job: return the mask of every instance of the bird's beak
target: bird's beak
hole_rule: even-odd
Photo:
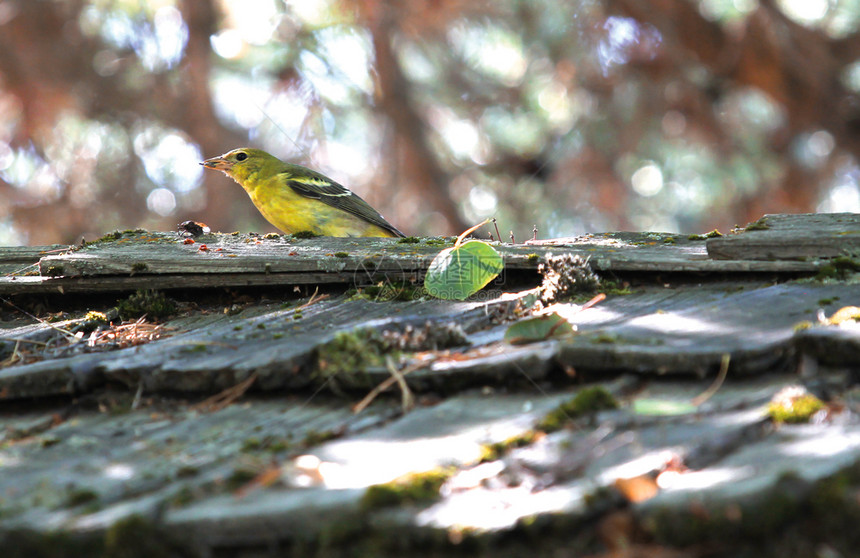
[[[213,157],[214,158],[207,159],[200,163],[204,167],[222,171],[226,173],[230,171],[234,164],[221,156]]]

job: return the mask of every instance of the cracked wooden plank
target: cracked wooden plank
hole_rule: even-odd
[[[800,214],[792,215],[782,214],[766,215],[739,233],[716,238],[710,238],[706,241],[708,256],[718,260],[787,260],[831,258],[860,252],[860,214],[848,213],[834,214]]]
[[[21,276],[27,273],[38,272],[38,262],[43,257],[68,251],[70,247],[59,245],[50,245],[46,246],[0,246],[0,275],[7,276]]]
[[[731,373],[748,375],[792,366],[802,340],[808,346],[811,333],[798,326],[804,322],[815,322],[822,304],[832,313],[837,300],[851,300],[857,287],[843,282],[825,283],[797,281],[783,284],[752,286],[743,282],[663,287],[638,287],[631,295],[617,295],[573,317],[579,332],[573,338],[512,346],[503,341],[505,330],[516,316],[517,300],[529,296],[527,291],[515,296],[481,302],[416,301],[379,303],[339,298],[318,302],[296,313],[295,307],[282,308],[280,304],[262,305],[250,315],[210,315],[201,324],[182,320],[164,325],[178,329],[171,337],[117,351],[71,354],[71,356],[0,369],[0,394],[7,398],[86,393],[111,382],[149,393],[176,391],[209,393],[224,389],[257,373],[256,390],[300,389],[325,384],[338,389],[367,390],[389,378],[389,372],[381,362],[356,363],[353,373],[332,379],[314,374],[320,358],[319,353],[339,332],[370,331],[401,332],[408,327],[437,329],[455,323],[467,334],[463,347],[424,352],[421,360],[404,364],[414,370],[405,377],[410,388],[420,391],[456,391],[484,383],[515,384],[541,380],[566,368],[576,371],[631,371],[640,373],[703,375],[715,372],[724,354],[731,355]],[[829,350],[822,358],[847,364],[853,359],[852,340],[840,341],[834,328],[823,346],[842,343],[843,351]],[[5,331],[4,337],[41,339],[51,331],[48,324]]]
[[[381,281],[420,281],[433,258],[442,248],[451,244],[450,240],[428,239],[406,244],[393,239],[327,238],[300,240],[280,236],[268,238],[213,233],[201,237],[193,244],[186,244],[187,238],[179,233],[143,232],[128,233],[119,239],[95,243],[60,254],[43,256],[38,260],[41,277],[0,276],[0,294],[104,292],[156,288],[163,289],[209,287],[278,286],[316,284],[369,284]],[[589,260],[597,270],[608,272],[693,273],[813,273],[821,266],[816,261],[714,260],[708,256],[703,240],[689,240],[686,236],[657,233],[605,233],[515,245],[493,243],[504,259],[506,272],[533,271],[549,255],[575,254]],[[4,253],[0,247],[0,262]]]
[[[393,537],[410,548],[432,541],[436,550],[463,550],[449,534],[465,532],[474,543],[510,545],[522,530],[551,539],[560,520],[567,548],[578,547],[582,533],[593,539],[594,524],[613,512],[633,507],[639,526],[661,541],[680,540],[695,522],[724,520],[764,510],[775,490],[801,501],[813,494],[813,483],[831,478],[860,460],[857,421],[772,428],[765,418],[765,405],[773,394],[796,381],[795,375],[772,376],[725,386],[695,414],[679,416],[642,416],[633,411],[638,398],[691,401],[708,382],[601,383],[620,401],[622,407],[571,420],[572,428],[536,437],[522,447],[509,446],[501,458],[481,463],[487,444],[500,443],[531,432],[537,419],[578,392],[561,389],[503,394],[490,390],[459,395],[397,418],[390,402],[378,402],[367,415],[351,416],[340,402],[322,398],[306,403],[302,398],[254,399],[208,415],[189,411],[176,401],[160,400],[143,409],[122,414],[100,413],[93,406],[77,408],[70,417],[33,437],[0,447],[6,474],[0,480],[0,490],[20,496],[3,500],[0,536],[13,529],[28,528],[32,533],[103,534],[124,519],[137,515],[152,532],[173,536],[188,555],[217,555],[264,548],[282,553],[319,544],[321,538],[350,550]],[[441,492],[426,502],[372,507],[362,499],[370,485],[443,465],[450,476]],[[679,472],[674,485],[659,489],[654,498],[633,505],[622,501],[613,487],[619,479],[657,476],[671,460],[696,469]],[[19,423],[38,421],[56,408],[20,413]],[[250,480],[261,471],[274,471],[274,481],[254,486]],[[334,432],[333,440],[304,446],[315,432]],[[801,485],[785,486],[788,478],[803,479]],[[332,541],[331,532],[350,534]]]
[[[316,352],[339,332],[350,332],[357,329],[402,331],[406,327],[437,327],[454,322],[466,332],[482,329],[511,313],[518,304],[517,297],[497,298],[483,302],[450,302],[434,300],[397,303],[378,303],[361,300],[350,301],[340,297],[315,303],[297,312],[298,305],[285,308],[279,303],[265,305],[250,315],[209,315],[204,322],[191,327],[186,319],[165,322],[164,328],[177,330],[171,335],[143,345],[110,351],[90,350],[85,341],[70,344],[70,356],[8,367],[0,371],[0,399],[86,393],[110,383],[128,386],[132,391],[141,388],[147,393],[180,391],[209,393],[230,387],[254,374],[259,375],[254,389],[269,390],[295,389],[328,382],[326,378],[313,376]],[[8,347],[15,343],[14,339],[38,339],[51,334],[53,324],[45,323],[2,331]],[[390,376],[383,365],[373,370],[356,370],[358,385],[371,387]],[[480,373],[471,382],[481,381]]]

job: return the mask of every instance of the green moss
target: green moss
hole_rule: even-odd
[[[249,437],[243,441],[240,451],[245,452],[249,452],[258,450],[262,447],[262,442],[259,438],[255,437]]]
[[[366,387],[370,384],[362,374],[369,368],[384,367],[386,355],[390,355],[394,358],[398,358],[399,354],[388,347],[382,336],[376,329],[368,328],[358,328],[351,331],[343,331],[336,333],[332,340],[318,347],[317,352],[316,367],[314,373],[316,377],[329,379],[336,375],[339,384],[358,387]]]
[[[77,488],[70,491],[65,499],[64,506],[69,508],[90,503],[98,500],[98,493],[90,489],[81,488]]]
[[[613,344],[618,342],[618,336],[604,332],[601,332],[589,337],[590,342],[596,344]]]
[[[41,447],[45,448],[53,446],[60,443],[61,439],[59,437],[49,434],[47,434],[42,436],[39,440]]]
[[[123,233],[117,230],[107,233],[90,244],[104,243],[108,242],[112,242],[120,239],[123,237]]]
[[[851,257],[845,256],[839,256],[832,260],[833,265],[835,265],[837,269],[842,270],[846,272],[855,272],[860,271],[860,262],[856,259]]]
[[[364,300],[376,302],[407,301],[428,299],[430,297],[422,283],[413,283],[406,281],[382,281],[375,285],[364,286],[347,292],[346,295],[349,300]]]
[[[231,491],[235,491],[245,486],[257,477],[258,472],[245,468],[235,468],[225,480],[225,487]]]
[[[539,260],[539,255],[535,253],[531,253],[526,255],[526,260],[531,263],[536,262]]]
[[[525,432],[508,438],[500,442],[482,445],[480,462],[496,461],[513,449],[527,446],[534,442],[538,437],[538,433],[534,430],[529,430]]]
[[[817,302],[819,306],[826,306],[832,304],[836,301],[840,299],[840,297],[836,296],[832,297],[819,299]]]
[[[194,492],[190,487],[184,486],[171,497],[169,502],[172,507],[183,507],[188,505],[196,499]]]
[[[585,494],[583,498],[585,504],[589,509],[593,509],[603,507],[607,505],[618,505],[614,503],[618,502],[618,492],[614,488],[607,486],[601,486]]]
[[[820,281],[828,279],[836,279],[838,274],[837,270],[835,266],[831,264],[824,264],[818,268],[818,272],[814,278]]]
[[[601,291],[608,296],[613,295],[619,295],[623,296],[632,294],[633,292],[628,284],[621,283],[617,281],[609,280],[605,280],[601,282]]]
[[[263,236],[264,239],[271,240],[276,240],[280,238],[280,235],[276,233],[268,233]]]
[[[335,252],[333,255],[338,258],[344,258],[349,257],[349,253],[340,251],[341,252]]]
[[[288,439],[280,438],[272,438],[271,441],[267,441],[262,448],[272,453],[279,453],[287,450],[292,447],[292,443]]]
[[[147,229],[140,228],[135,229],[128,229],[121,231],[117,230],[107,233],[93,242],[86,243],[89,245],[112,242],[120,240],[125,237],[131,237],[137,235],[148,233]]]
[[[132,274],[133,273],[138,273],[146,271],[148,269],[148,265],[146,263],[142,262],[135,262],[131,267]]]
[[[350,287],[344,291],[343,297],[347,300],[365,300],[368,298],[363,295],[361,290],[354,287]]]
[[[377,270],[379,266],[379,262],[368,258],[367,258],[362,261],[360,265],[360,269],[368,274],[372,274]]]
[[[108,528],[104,535],[104,550],[102,556],[106,558],[164,558],[189,555],[188,549],[181,549],[182,543],[176,541],[174,537],[158,528],[156,524],[138,515],[132,515],[118,521]]]
[[[793,330],[796,332],[806,330],[812,328],[813,326],[812,322],[808,321],[803,321],[799,322],[794,326]]]
[[[715,229],[707,233],[701,234],[692,234],[688,236],[688,240],[698,241],[705,240],[709,238],[715,238],[725,236],[716,229]]]
[[[108,413],[112,416],[119,416],[127,414],[132,411],[133,399],[133,394],[128,393],[112,397],[102,403],[102,406],[106,408]]]
[[[272,339],[275,340],[276,340],[280,339],[284,337],[284,334],[280,333],[276,333],[272,335]]]
[[[138,290],[137,292],[126,299],[119,301],[116,307],[120,317],[125,320],[133,320],[145,315],[154,320],[158,320],[166,318],[176,313],[177,307],[174,301],[158,291],[148,290]]]
[[[330,440],[338,438],[340,434],[331,430],[309,430],[302,439],[302,444],[309,447],[318,445]]]
[[[465,345],[469,342],[459,324],[451,322],[438,324],[426,324],[420,327],[408,326],[401,330],[387,330],[381,332],[374,328],[357,328],[353,330],[337,332],[332,340],[317,348],[317,364],[313,377],[329,381],[333,379],[342,386],[363,388],[375,386],[375,381],[366,374],[369,369],[384,370],[389,358],[395,363],[401,362],[405,354],[417,351],[438,350]]]
[[[398,245],[399,244],[416,244],[420,242],[421,240],[420,238],[413,236],[409,236],[407,237],[401,238],[397,240]]]
[[[425,245],[437,247],[448,246],[453,246],[456,239],[455,237],[448,238],[444,237],[438,237],[434,238],[426,238],[422,240]]]
[[[840,256],[831,260],[819,267],[815,279],[819,281],[828,279],[843,280],[847,278],[856,272],[860,271],[860,262],[850,257],[844,256]]]
[[[748,224],[743,230],[747,231],[766,230],[770,228],[770,224],[767,221],[767,217],[763,217],[758,220],[754,222]]]
[[[662,239],[663,244],[673,244],[673,245],[677,243],[677,238],[674,236],[667,236]]]
[[[561,429],[566,421],[573,419],[586,414],[598,411],[618,408],[618,402],[604,387],[594,386],[583,389],[573,398],[561,404],[542,418],[536,425],[536,429],[546,432],[551,432]]]
[[[91,322],[97,324],[108,324],[108,318],[104,313],[96,311],[89,311],[86,315],[84,319],[87,322]]]
[[[423,504],[431,502],[439,498],[439,490],[446,480],[452,476],[454,470],[441,468],[421,473],[414,473],[398,479],[389,483],[369,486],[360,500],[360,508],[365,511],[393,506],[401,506],[405,504]]]
[[[263,451],[267,451],[273,453],[284,451],[290,448],[292,444],[288,439],[272,436],[266,436],[262,438],[256,437],[250,437],[244,440],[240,451],[245,453]]]
[[[825,407],[824,402],[810,394],[800,396],[777,402],[773,402],[768,405],[767,414],[774,422],[781,423],[806,423],[817,412]]]
[[[64,276],[64,270],[63,266],[57,265],[48,266],[44,274],[45,276],[52,277]]]
[[[291,235],[297,239],[310,239],[315,238],[321,236],[311,231],[299,231]]]
[[[69,319],[69,315],[65,312],[60,311],[56,314],[52,314],[47,317],[46,321],[49,323],[53,323],[63,321]]]

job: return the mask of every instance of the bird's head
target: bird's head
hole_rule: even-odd
[[[273,156],[259,149],[243,147],[228,152],[220,156],[207,159],[200,163],[205,167],[221,171],[241,183],[245,179],[251,174],[258,173],[268,165],[276,165],[281,162]]]

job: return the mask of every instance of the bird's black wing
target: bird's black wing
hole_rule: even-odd
[[[287,185],[300,195],[317,200],[356,216],[389,232],[396,236],[405,237],[403,233],[389,223],[370,205],[350,190],[319,173],[297,165],[291,165],[298,171],[286,170],[280,174],[285,175]]]

